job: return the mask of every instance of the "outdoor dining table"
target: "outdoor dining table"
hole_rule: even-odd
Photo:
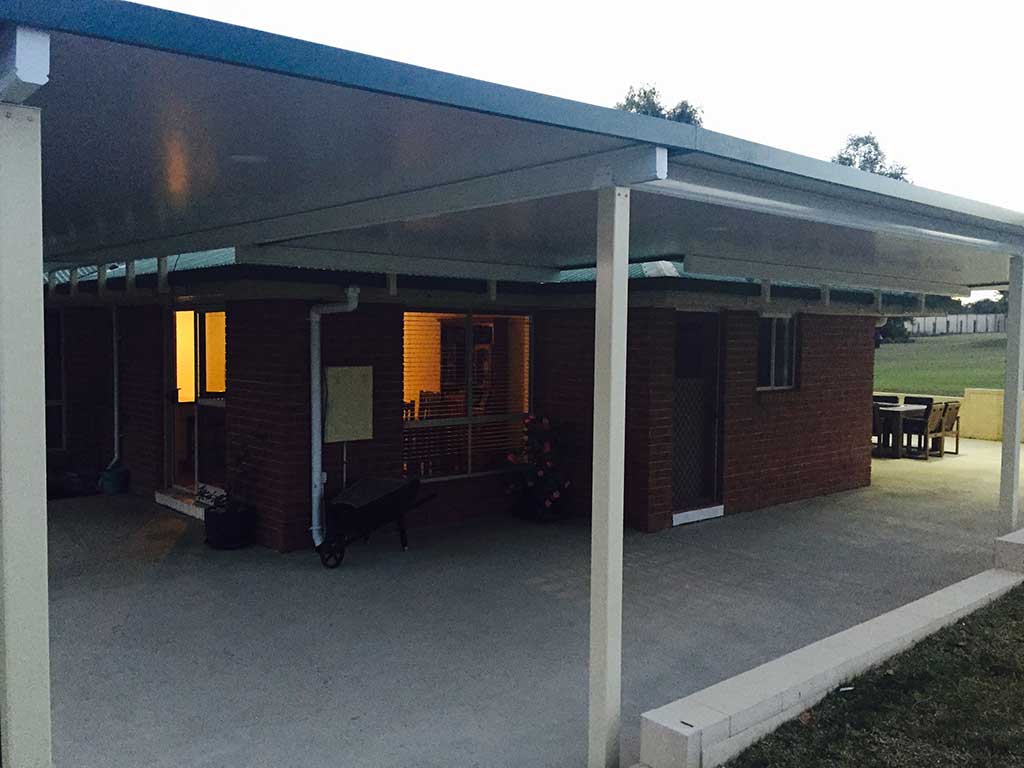
[[[893,437],[893,445],[889,448],[888,455],[892,458],[903,458],[904,417],[908,414],[918,414],[924,412],[928,406],[921,404],[895,404],[879,407],[879,412],[885,416],[887,421],[892,424],[892,428],[884,431]],[[883,448],[880,453],[885,452]]]

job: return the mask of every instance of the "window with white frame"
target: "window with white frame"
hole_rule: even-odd
[[[450,477],[497,471],[508,467],[507,455],[519,447],[522,437],[522,418],[530,409],[530,317],[518,315],[483,315],[460,313],[409,312],[404,314],[403,359],[403,430],[402,459],[406,474],[426,478]]]
[[[761,390],[788,389],[795,387],[796,373],[796,318],[792,316],[763,316],[759,318],[758,333],[758,355],[757,388]]]

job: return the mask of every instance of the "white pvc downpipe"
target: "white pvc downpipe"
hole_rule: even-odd
[[[323,542],[323,492],[325,479],[323,475],[322,459],[323,441],[323,401],[321,343],[321,319],[323,315],[353,312],[358,306],[359,292],[358,286],[349,286],[346,291],[347,295],[346,301],[328,304],[314,305],[310,310],[310,343],[311,451],[311,532],[314,546],[319,547]]]
[[[116,466],[120,460],[120,410],[119,387],[119,354],[118,331],[118,309],[116,305],[111,308],[112,318],[112,358],[113,380],[112,392],[113,404],[113,458],[106,469],[110,469]]]

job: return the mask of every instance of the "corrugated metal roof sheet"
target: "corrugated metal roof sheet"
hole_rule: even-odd
[[[167,258],[168,273],[180,272],[234,265],[236,261],[234,247],[207,251],[174,255]],[[136,261],[136,276],[157,274],[157,258],[147,258]],[[79,281],[84,282],[97,279],[98,268],[94,266],[78,267]],[[108,279],[124,277],[126,273],[125,263],[109,264],[107,274]],[[55,271],[56,284],[64,284],[70,282],[70,270],[65,269]]]

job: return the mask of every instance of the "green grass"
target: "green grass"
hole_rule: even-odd
[[[1002,388],[1005,364],[1005,334],[966,334],[946,336],[917,338],[913,344],[884,344],[875,352],[875,391],[962,396],[966,387]]]
[[[727,768],[934,768],[950,766],[961,768],[1024,768],[1024,588],[1017,588],[1001,599],[851,682],[853,690],[834,693],[796,720],[789,722],[730,762]]]

